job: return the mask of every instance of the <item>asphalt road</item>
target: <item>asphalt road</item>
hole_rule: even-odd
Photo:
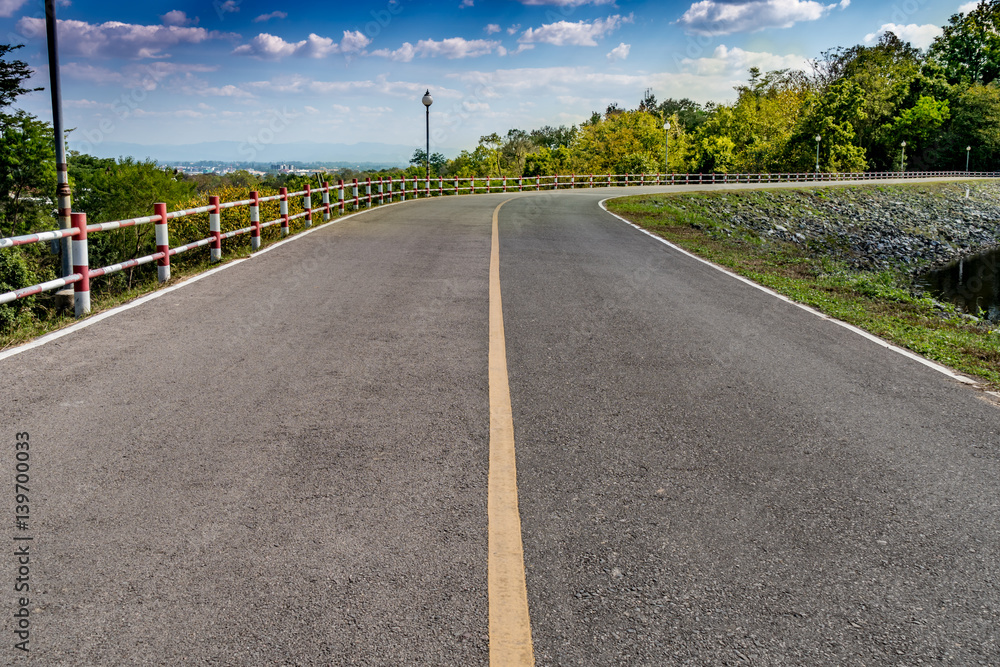
[[[500,266],[528,601],[538,665],[835,665],[996,664],[999,660],[1000,411],[982,393],[659,244],[598,208],[606,190],[421,200],[356,216],[43,346],[0,361],[0,478],[9,517],[0,539],[31,535],[31,659],[46,665],[128,664],[479,665],[487,664],[487,470],[489,454],[488,319],[491,215],[500,201]],[[30,433],[30,530],[13,528],[15,437]],[[14,556],[0,567],[0,605],[16,611]],[[22,663],[8,612],[0,664]]]

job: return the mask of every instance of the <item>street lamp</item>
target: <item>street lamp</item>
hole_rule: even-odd
[[[967,174],[969,170],[969,158],[971,149],[971,145],[968,145],[966,151],[967,149],[967,153],[966,168],[965,170]]]
[[[433,98],[430,94],[428,89],[422,99],[422,103],[426,106],[426,151],[425,155],[426,169],[426,179],[429,184],[429,156],[430,158],[429,149],[429,111],[430,107],[433,102]]]
[[[817,143],[816,156],[816,172],[819,173],[819,152],[821,139],[821,135],[815,135],[815,139]]]
[[[901,172],[905,171],[904,167],[906,142],[904,139],[901,143],[901,147],[902,151],[901,150],[900,170]]]
[[[668,120],[667,122],[664,123],[665,137],[665,172],[669,174],[669,130],[671,126]]]

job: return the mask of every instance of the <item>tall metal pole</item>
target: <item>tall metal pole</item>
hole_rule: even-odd
[[[664,122],[665,136],[665,173],[669,173],[669,130],[671,126],[669,122]]]
[[[904,171],[905,151],[906,144],[905,140],[901,142],[901,150],[900,171],[902,172]]]
[[[422,103],[425,105],[426,111],[426,150],[425,154],[426,172],[426,185],[429,189],[429,161],[430,157],[429,148],[429,110],[433,100],[428,89],[422,99]]]
[[[72,228],[71,213],[71,192],[69,184],[62,113],[60,73],[57,43],[55,0],[45,0],[48,57],[56,159],[58,216],[60,229],[68,229]],[[61,265],[63,277],[73,274],[72,247],[70,237],[61,239],[62,260]]]
[[[969,170],[969,158],[971,149],[971,145],[967,147],[967,152],[966,168],[965,170],[967,174]],[[1000,285],[1000,281],[997,281],[997,284]]]
[[[821,139],[821,135],[816,135],[815,139],[817,143],[816,156],[816,167],[815,169],[816,173],[819,173],[819,152]]]

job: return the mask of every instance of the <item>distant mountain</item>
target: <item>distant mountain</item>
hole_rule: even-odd
[[[69,148],[104,158],[113,158],[130,156],[139,159],[152,159],[162,163],[204,161],[277,163],[298,162],[324,162],[354,164],[378,164],[386,166],[406,166],[417,146],[370,143],[344,144],[309,142],[300,142],[280,144],[252,144],[235,141],[220,141],[178,145],[160,144],[143,144],[109,141],[92,144],[88,142],[75,142],[70,138]],[[438,149],[447,155],[458,154],[458,150]]]

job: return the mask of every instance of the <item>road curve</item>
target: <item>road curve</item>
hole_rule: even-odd
[[[535,660],[539,665],[800,664],[989,664],[997,662],[1000,411],[975,390],[672,250],[599,209],[598,201],[617,191],[489,195],[413,202],[355,216],[68,336],[0,361],[2,437],[0,474],[12,514],[16,432],[31,434],[31,530],[5,522],[4,540],[31,534],[31,654],[44,664],[477,665],[488,660],[487,489],[489,454],[489,271],[492,211],[507,199],[498,217],[500,273],[528,603]],[[11,609],[16,566],[12,557],[0,576]],[[0,665],[24,659],[10,641],[0,648]]]

